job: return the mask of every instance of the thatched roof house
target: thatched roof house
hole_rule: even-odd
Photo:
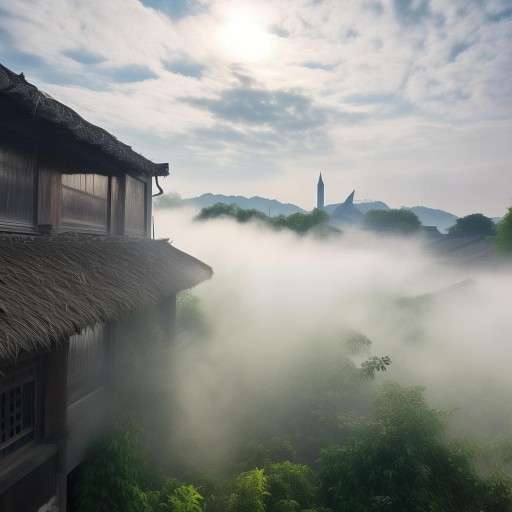
[[[108,371],[115,355],[115,345],[121,343],[116,326],[134,311],[155,307],[157,321],[171,344],[174,338],[176,293],[212,277],[212,270],[208,265],[170,245],[167,240],[151,240],[152,180],[168,174],[168,165],[151,162],[104,130],[86,121],[74,111],[36,88],[19,75],[0,65],[0,254],[0,512],[28,512],[58,508],[66,511],[67,475],[79,464],[96,428],[106,418],[101,414],[109,386]],[[98,423],[91,424],[91,415]]]

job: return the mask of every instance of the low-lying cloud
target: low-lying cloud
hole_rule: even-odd
[[[512,333],[508,301],[512,279],[511,274],[495,269],[447,267],[427,256],[419,242],[373,238],[356,233],[330,240],[297,237],[287,232],[274,232],[257,225],[241,225],[229,220],[191,222],[192,211],[183,209],[157,212],[156,235],[170,237],[175,245],[210,264],[215,272],[213,279],[193,290],[201,299],[204,310],[213,322],[213,338],[208,342],[199,342],[190,350],[179,371],[183,427],[191,437],[206,439],[218,448],[234,442],[233,420],[244,397],[250,396],[249,390],[266,380],[271,389],[280,390],[282,386],[278,376],[290,371],[305,343],[315,343],[346,329],[362,332],[373,341],[372,352],[377,355],[388,355],[393,362],[384,377],[401,383],[424,385],[433,405],[446,410],[459,409],[451,421],[456,431],[482,437],[511,434],[512,410],[509,398],[512,391],[509,368]]]

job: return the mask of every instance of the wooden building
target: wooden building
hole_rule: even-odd
[[[150,239],[152,179],[168,175],[168,165],[150,162],[104,130],[87,122],[71,109],[40,91],[20,76],[0,65],[0,512],[65,511],[67,476],[79,463],[97,424],[103,421],[101,410],[108,384],[106,377],[113,353],[118,323],[131,312],[153,306],[160,310],[160,318],[171,343],[173,339],[176,293],[211,278],[212,268],[164,241]]]

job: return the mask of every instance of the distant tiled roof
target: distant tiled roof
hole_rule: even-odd
[[[33,85],[27,82],[22,74],[18,75],[0,64],[0,93],[10,98],[31,114],[33,118],[51,122],[69,132],[75,139],[87,144],[99,151],[108,155],[126,165],[138,173],[153,176],[167,176],[169,172],[168,163],[159,164],[152,162],[134,151],[127,145],[121,142],[115,137],[103,129],[86,121],[73,110],[42,92]]]
[[[438,238],[427,246],[428,251],[448,262],[461,263],[485,263],[498,261],[497,253],[493,244],[483,235],[458,236],[450,235],[443,235],[442,238]]]
[[[8,237],[0,238],[0,358],[14,359],[21,350],[32,352],[46,348],[78,332],[86,326],[122,317],[131,311],[143,309],[179,291],[192,287],[212,277],[212,269],[202,262],[170,245],[166,240],[154,240],[143,238],[106,237],[71,233],[63,235],[34,238]]]

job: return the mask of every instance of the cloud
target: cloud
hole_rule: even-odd
[[[400,22],[406,25],[414,24],[422,22],[424,19],[432,16],[432,12],[430,8],[430,0],[393,0],[393,8],[396,15]]]
[[[148,68],[143,66],[131,65],[116,69],[112,69],[109,73],[113,80],[121,83],[128,82],[137,82],[157,78],[157,75]]]
[[[90,52],[84,49],[69,49],[71,50],[64,51],[63,54],[80,63],[86,65],[91,65],[98,64],[104,61],[105,57]]]
[[[339,1],[256,0],[246,3],[229,0],[118,0],[81,2],[77,0],[34,0],[28,3],[9,2],[0,11],[0,47],[4,56],[2,62],[54,96],[78,109],[85,117],[120,136],[128,133],[130,145],[144,140],[139,149],[144,154],[156,139],[163,157],[165,147],[195,155],[188,167],[199,174],[201,165],[230,175],[239,163],[249,166],[259,162],[275,171],[277,184],[283,172],[299,172],[305,177],[312,167],[323,166],[342,180],[360,178],[359,187],[376,187],[375,180],[363,179],[368,168],[375,165],[382,176],[400,171],[423,185],[425,176],[476,158],[480,169],[506,173],[512,158],[511,149],[502,143],[503,122],[512,117],[512,98],[509,78],[512,74],[512,12],[508,0],[481,1],[477,0],[389,0]],[[236,57],[217,41],[235,9],[253,20],[272,39],[272,52],[255,62]],[[474,155],[472,133],[479,133],[489,147],[499,141],[499,153]],[[446,135],[453,145],[449,151],[436,132]],[[421,169],[414,161],[432,161],[432,169]],[[306,197],[297,186],[291,201]],[[451,170],[450,183],[454,183],[463,175]],[[405,189],[397,187],[388,194],[408,194]],[[479,202],[476,190],[464,200]],[[446,165],[430,155],[442,154]],[[440,188],[434,197],[444,196]],[[412,141],[413,134],[424,139]],[[250,172],[241,172],[249,180]]]
[[[179,74],[190,77],[199,78],[202,76],[206,68],[206,65],[196,62],[184,59],[180,59],[175,61],[163,63],[165,69],[173,73]]]
[[[223,91],[219,99],[187,99],[191,103],[206,109],[222,120],[244,125],[270,127],[276,130],[283,129],[287,132],[310,130],[326,124],[327,116],[325,110],[315,106],[309,97],[302,94],[288,91],[274,91],[262,89],[242,88],[234,88]]]
[[[156,10],[164,12],[172,19],[177,20],[196,14],[205,9],[201,2],[194,0],[141,0],[141,3]]]

